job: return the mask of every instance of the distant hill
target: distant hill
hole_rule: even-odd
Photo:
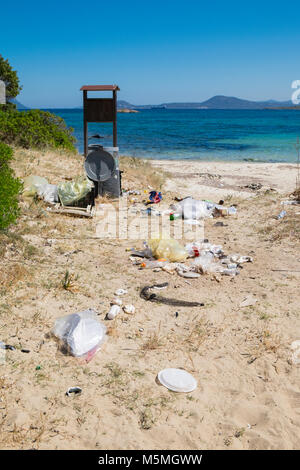
[[[135,105],[124,100],[118,100],[117,105],[119,110],[122,109],[132,110],[155,109],[225,109],[223,110],[237,109],[300,109],[300,106],[296,106],[290,101],[278,101],[274,100],[256,101],[247,100],[235,97],[230,97],[222,95],[217,95],[203,102],[172,102],[155,105],[150,104],[142,105]],[[11,101],[17,104],[17,109],[21,110],[29,109],[15,99]],[[81,107],[72,109],[82,109],[82,105]]]
[[[203,102],[182,102],[164,103],[157,105],[134,105],[125,101],[120,100],[118,103],[118,108],[137,109],[155,109],[159,108],[170,109],[257,109],[274,108],[274,109],[290,107],[294,108],[295,107],[291,101],[286,101],[282,102],[274,100],[258,101],[254,101],[246,100],[234,97],[229,97],[221,95],[217,95]]]

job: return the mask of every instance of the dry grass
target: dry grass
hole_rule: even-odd
[[[298,182],[296,186],[297,186],[295,190],[292,194],[294,196],[295,200],[299,201],[300,203],[300,181]]]
[[[131,189],[142,188],[147,189],[149,185],[154,189],[158,190],[162,190],[165,181],[168,174],[162,170],[154,168],[150,161],[144,160],[138,158],[130,157],[120,157],[120,167],[122,171],[124,171],[122,178],[124,182],[124,188],[128,185]]]
[[[288,214],[282,219],[270,222],[266,220],[264,224],[260,229],[259,232],[264,235],[267,236],[269,241],[275,242],[280,241],[284,239],[289,239],[295,241],[300,241],[300,220],[299,216],[292,214]]]
[[[159,331],[157,332],[152,332],[149,336],[147,340],[142,344],[141,349],[144,351],[155,350],[161,348],[161,347],[163,343],[162,339],[160,336]]]
[[[31,275],[27,268],[20,264],[16,263],[11,263],[10,265],[5,267],[1,266],[0,277],[0,289],[4,289],[6,290],[15,287],[16,283],[25,279],[30,279]]]

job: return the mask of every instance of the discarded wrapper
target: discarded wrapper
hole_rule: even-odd
[[[66,393],[67,396],[70,396],[73,392],[76,396],[77,395],[82,393],[82,389],[81,388],[76,386],[77,387],[72,387],[68,388],[67,392]]]

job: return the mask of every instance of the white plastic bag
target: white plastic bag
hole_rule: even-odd
[[[213,206],[205,201],[196,200],[190,197],[182,200],[179,204],[181,208],[182,214],[184,219],[200,219],[204,218],[211,217],[213,210]]]
[[[50,184],[45,184],[41,185],[37,185],[37,191],[38,195],[44,199],[47,202],[51,204],[55,204],[55,203],[59,202],[58,193],[58,188],[56,185]]]
[[[96,312],[91,309],[71,314],[57,319],[53,329],[53,334],[58,338],[59,338],[66,350],[72,355],[78,357],[83,356],[97,350],[104,341],[106,333],[106,327],[96,319]]]

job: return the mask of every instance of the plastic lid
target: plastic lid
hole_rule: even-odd
[[[181,369],[169,368],[163,370],[158,373],[158,379],[162,385],[175,392],[191,392],[197,388],[197,382],[191,374]]]

